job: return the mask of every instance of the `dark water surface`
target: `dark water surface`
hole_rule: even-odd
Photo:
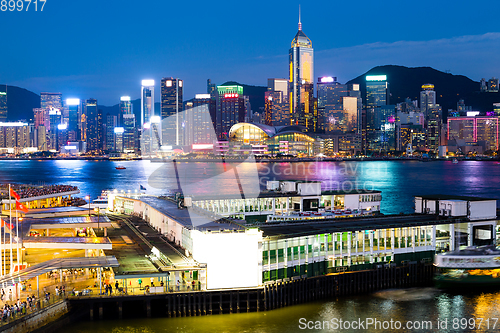
[[[81,196],[89,195],[93,198],[97,197],[103,189],[115,189],[134,192],[139,190],[140,185],[146,186],[148,194],[165,194],[169,189],[188,188],[194,189],[196,193],[207,194],[222,192],[230,193],[238,190],[234,169],[237,169],[237,178],[245,190],[259,184],[264,187],[267,180],[284,179],[322,181],[324,189],[340,189],[349,190],[355,188],[382,191],[382,212],[387,214],[404,212],[409,213],[414,210],[413,196],[425,194],[444,194],[480,196],[500,199],[500,163],[486,161],[464,161],[454,165],[451,161],[424,162],[412,161],[334,162],[280,163],[245,163],[241,164],[229,163],[177,163],[177,168],[171,163],[152,163],[148,161],[109,161],[51,160],[45,161],[16,160],[12,161],[0,161],[0,183],[67,184],[78,186],[81,191]],[[126,166],[126,170],[115,170],[118,165]],[[176,173],[181,181],[177,182]]]
[[[388,290],[369,295],[349,297],[288,307],[267,312],[176,318],[132,319],[86,322],[67,328],[59,332],[129,333],[164,332],[218,332],[222,333],[251,332],[273,333],[282,332],[302,332],[306,331],[325,332],[498,332],[500,323],[500,292],[479,293],[474,295],[450,295],[431,288],[401,290]],[[366,326],[354,330],[351,325],[359,325],[360,320]],[[340,330],[341,320],[344,324]],[[374,326],[377,320],[379,326]],[[447,322],[446,327],[442,322]]]

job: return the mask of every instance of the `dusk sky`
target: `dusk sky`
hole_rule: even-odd
[[[205,93],[207,78],[218,85],[230,80],[248,84],[265,86],[269,77],[288,77],[288,52],[291,41],[297,31],[298,7],[301,2],[303,30],[312,41],[315,53],[315,76],[332,75],[343,83],[378,65],[430,66],[443,71],[465,75],[474,80],[500,76],[500,29],[498,21],[500,1],[307,1],[115,1],[91,0],[87,1],[47,0],[43,12],[35,12],[33,7],[21,12],[0,11],[1,44],[0,61],[0,83],[19,86],[37,92],[63,92],[63,97],[96,98],[103,105],[117,104],[121,95],[140,98],[140,79],[151,78],[157,80],[155,100],[159,100],[159,82],[162,77],[178,77],[184,80],[184,99],[190,99],[197,93]]]

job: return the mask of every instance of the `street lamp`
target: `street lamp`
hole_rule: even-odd
[[[90,209],[90,196],[88,195],[84,197],[86,198],[85,199],[88,201],[89,205],[89,215],[88,213],[89,216],[89,220],[90,218],[90,214],[91,216]]]

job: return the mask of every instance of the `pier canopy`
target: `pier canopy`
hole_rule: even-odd
[[[12,282],[19,283],[41,275],[50,272],[54,270],[67,269],[93,268],[106,267],[117,267],[120,265],[114,256],[100,256],[98,257],[89,257],[67,258],[62,258],[54,259],[35,265],[29,267],[13,274],[10,274],[0,277],[0,285],[4,283],[8,284]]]

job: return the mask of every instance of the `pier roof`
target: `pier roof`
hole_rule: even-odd
[[[306,220],[287,223],[269,223],[254,225],[263,231],[263,237],[278,238],[284,238],[304,236],[326,233],[353,231],[369,230],[410,227],[431,225],[461,223],[469,221],[464,218],[455,218],[443,219],[436,215],[414,214],[407,215],[385,215],[369,217],[340,218],[321,220]]]
[[[444,194],[434,194],[430,195],[416,195],[415,198],[421,198],[425,200],[451,200],[472,201],[487,201],[492,200],[496,201],[498,199],[490,198],[486,198],[470,196],[447,195]]]
[[[241,199],[243,198],[241,193],[228,194],[226,193],[214,193],[207,195],[195,195],[191,196],[193,201],[202,200],[222,200]],[[292,192],[266,191],[263,191],[259,193],[258,198],[267,198],[290,197],[310,197],[315,195],[307,194],[300,194],[296,191]],[[332,195],[367,194],[379,194],[383,192],[376,190],[368,190],[360,189],[358,190],[347,191],[339,190],[326,190],[321,192],[321,195]],[[250,197],[244,196],[248,199],[252,199],[254,197]]]
[[[190,229],[195,228],[210,231],[225,230],[230,229],[243,230],[245,228],[237,224],[228,222],[230,220],[219,219],[215,216],[209,216],[198,212],[194,209],[179,209],[175,203],[171,201],[151,196],[141,196],[140,199],[132,199],[134,200],[138,200],[147,204],[161,213],[181,224],[185,227]]]

